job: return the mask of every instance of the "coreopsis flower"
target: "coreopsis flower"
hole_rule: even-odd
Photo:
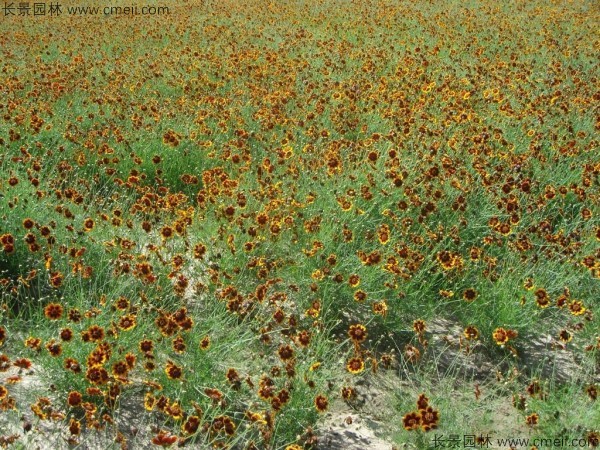
[[[320,394],[316,396],[314,402],[316,410],[321,413],[327,410],[328,406],[328,399],[324,395]]]
[[[182,368],[171,361],[168,361],[166,366],[165,368],[165,372],[167,375],[169,379],[177,380],[182,378],[183,376],[183,372]]]
[[[408,431],[417,430],[421,425],[421,415],[417,412],[410,412],[403,416],[402,420],[404,429]]]
[[[63,306],[57,303],[50,303],[45,307],[44,311],[44,315],[50,320],[57,320],[61,318],[63,314],[64,310]]]
[[[363,359],[359,357],[353,357],[347,361],[346,366],[347,370],[352,374],[357,374],[362,372],[365,368],[365,364]]]
[[[348,332],[348,335],[352,341],[356,344],[360,344],[360,343],[364,342],[367,337],[367,330],[365,326],[361,324],[350,325]]]

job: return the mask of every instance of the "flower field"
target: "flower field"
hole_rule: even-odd
[[[566,439],[587,448],[600,446],[600,407],[596,396],[600,382],[600,69],[600,10],[593,0],[426,1],[380,0],[185,1],[164,3],[166,14],[84,13],[69,0],[55,16],[0,15],[0,446],[19,449],[172,448],[274,450],[420,448],[467,448],[468,436],[478,448],[543,448],[540,439]],[[359,443],[336,438],[360,428],[371,433]],[[499,439],[528,438],[517,445]]]

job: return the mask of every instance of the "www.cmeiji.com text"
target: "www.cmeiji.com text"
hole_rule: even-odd
[[[43,16],[78,15],[82,16],[103,15],[168,15],[170,12],[169,7],[165,6],[138,5],[124,6],[64,6],[57,2],[36,2],[32,3],[26,2],[5,2],[1,10],[4,17],[13,16],[18,17]]]

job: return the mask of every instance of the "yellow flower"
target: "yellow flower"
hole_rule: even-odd
[[[347,361],[346,367],[349,372],[353,374],[357,374],[362,372],[365,368],[365,364],[363,359],[359,357],[354,357]]]

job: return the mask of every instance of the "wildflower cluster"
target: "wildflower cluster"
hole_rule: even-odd
[[[527,344],[543,336],[553,350],[578,352],[576,360],[596,361],[600,345],[596,313],[600,260],[598,129],[598,78],[593,28],[597,18],[582,1],[551,7],[538,0],[497,5],[493,2],[391,2],[318,0],[306,7],[290,1],[190,1],[164,23],[136,15],[123,20],[66,22],[26,22],[27,16],[0,23],[3,54],[0,80],[0,414],[17,410],[43,424],[62,423],[61,439],[85,447],[86,434],[112,430],[123,449],[134,436],[117,420],[124,406],[134,404],[154,426],[143,444],[208,448],[310,448],[318,439],[312,428],[340,399],[355,405],[360,382],[384,369],[426,370],[437,318],[452,318],[460,331],[446,343],[467,358],[479,351],[521,370]],[[442,425],[439,411],[421,394],[416,409],[394,422],[399,429],[428,431]],[[24,400],[15,385],[39,374],[44,393]],[[597,398],[595,379],[585,379],[584,398]],[[543,424],[547,416],[528,409],[527,425]],[[529,397],[544,403],[544,382]]]

